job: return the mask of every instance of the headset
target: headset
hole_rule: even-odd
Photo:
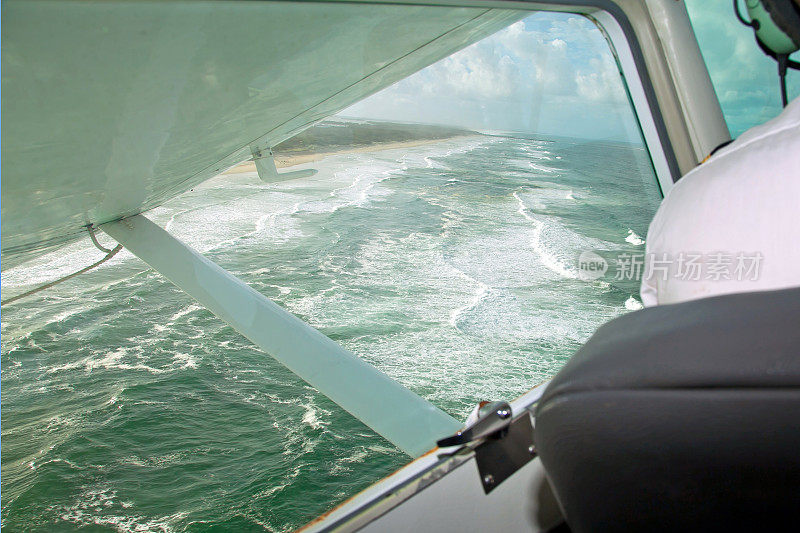
[[[733,5],[736,16],[742,24],[753,28],[756,41],[763,52],[777,61],[783,107],[787,106],[786,73],[788,68],[800,70],[800,62],[789,59],[790,55],[800,49],[800,0],[744,0],[750,20],[746,20],[742,15],[739,8],[739,0],[733,0]]]

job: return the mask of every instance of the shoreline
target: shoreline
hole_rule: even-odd
[[[465,135],[435,139],[424,139],[383,143],[377,143],[366,146],[349,147],[338,150],[313,153],[305,153],[294,155],[275,154],[275,164],[277,168],[284,168],[312,162],[319,161],[329,156],[356,153],[366,153],[394,149],[409,148],[452,140],[473,137],[477,135]],[[225,175],[238,174],[256,172],[255,163],[251,159],[234,166],[221,174]]]

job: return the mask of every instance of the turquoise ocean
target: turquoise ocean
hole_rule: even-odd
[[[551,376],[602,322],[638,307],[636,288],[609,280],[584,281],[577,276],[576,258],[583,250],[640,250],[659,195],[644,147],[625,143],[476,134],[403,149],[338,154],[298,167],[318,169],[314,177],[266,186],[254,174],[222,175],[150,212],[148,216],[267,296],[436,405],[462,420],[480,400],[513,399]],[[4,531],[290,531],[407,463],[409,458],[259,350],[125,250],[103,266],[55,288],[2,308],[2,527]],[[1,277],[4,298],[78,269],[103,256],[86,240],[7,271]]]

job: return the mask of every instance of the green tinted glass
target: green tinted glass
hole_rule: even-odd
[[[751,29],[742,25],[736,18],[730,0],[685,0],[700,47],[722,107],[731,135],[736,137],[749,128],[773,118],[781,111],[780,93],[776,62],[767,56],[759,49]],[[800,93],[800,72],[790,70],[787,76],[787,90],[790,101]]]

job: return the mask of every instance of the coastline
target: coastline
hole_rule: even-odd
[[[405,141],[382,143],[375,143],[370,145],[345,148],[339,150],[311,153],[303,153],[295,155],[283,154],[279,153],[275,155],[275,163],[277,168],[284,168],[296,165],[318,161],[328,156],[355,153],[364,153],[396,149],[408,148],[437,143],[450,140],[473,137],[476,135],[465,135],[461,136],[457,136],[434,139],[424,139]],[[241,163],[222,173],[225,175],[256,172],[255,163],[251,160]]]

